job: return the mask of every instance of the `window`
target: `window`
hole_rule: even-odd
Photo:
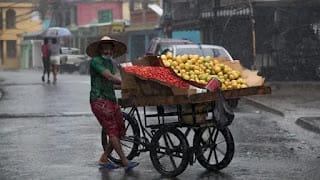
[[[6,13],[6,27],[7,29],[11,29],[15,28],[16,18],[16,14],[14,10],[13,9],[9,9]]]
[[[112,14],[112,10],[110,9],[106,9],[104,10],[99,10],[98,13],[98,22],[101,23],[105,23],[112,22],[113,20]]]
[[[143,4],[140,2],[134,2],[134,7],[133,5],[134,11],[141,10],[143,9]]]
[[[157,0],[131,0],[130,5],[130,10],[132,11],[136,11],[147,10],[148,8],[148,4],[156,4],[160,5],[159,1]]]
[[[10,41],[7,41],[7,57],[11,58],[15,58],[16,56],[16,41],[12,40],[8,40]]]

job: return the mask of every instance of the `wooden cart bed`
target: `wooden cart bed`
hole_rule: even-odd
[[[119,104],[123,107],[128,107],[151,106],[164,105],[185,104],[189,104],[202,103],[206,102],[215,101],[218,97],[218,93],[214,92],[209,92],[205,93],[201,93],[190,95],[191,96],[185,95],[163,96],[145,96],[125,98],[119,98]],[[256,86],[258,87],[253,87],[231,90],[227,90],[222,92],[225,98],[228,99],[241,98],[239,97],[255,95],[271,94],[271,88],[266,86]]]

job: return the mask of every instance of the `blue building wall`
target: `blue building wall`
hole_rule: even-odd
[[[174,31],[172,34],[172,38],[179,39],[187,39],[193,41],[195,43],[201,43],[201,38],[200,31]]]

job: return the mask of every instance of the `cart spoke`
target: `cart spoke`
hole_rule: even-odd
[[[215,134],[215,129],[208,128],[208,132],[209,136],[207,137],[202,137],[201,140],[202,148],[204,151],[208,148],[214,148],[216,144],[215,142],[216,140],[217,134],[218,136],[218,132],[217,130]],[[213,136],[214,134],[214,138],[212,138]],[[203,136],[205,134],[204,132]]]
[[[212,151],[214,150],[210,149],[210,151],[206,161],[209,163],[212,155]],[[216,153],[213,154],[216,156]]]
[[[128,123],[125,128],[125,132],[127,132],[129,128],[130,124]]]
[[[170,144],[173,149],[175,146],[172,140],[168,134],[165,134],[165,135],[169,141]],[[168,143],[168,145],[169,145],[169,144]]]
[[[207,135],[206,137],[204,132],[203,136],[204,135],[201,139],[201,145],[202,153],[201,153],[205,158],[206,156],[205,161],[206,163],[210,164],[211,159],[213,154],[215,160],[214,160],[217,164],[219,161],[219,155],[225,155],[225,153],[223,150],[223,148],[218,148],[218,145],[221,144],[223,145],[225,142],[225,140],[221,140],[221,139],[219,140],[219,131],[215,128],[208,128],[207,131]],[[220,141],[218,142],[217,142],[218,140]]]
[[[126,143],[121,142],[121,145],[124,147],[131,149],[133,146],[132,144],[131,146]]]
[[[121,141],[132,142],[134,141],[134,137],[132,136],[126,136],[122,138],[121,137]]]
[[[158,147],[156,152],[160,154],[171,155],[174,157],[181,158],[182,158],[182,153],[181,155],[182,151],[178,148],[174,149],[171,149],[171,150],[166,147],[159,147],[161,146]]]
[[[217,140],[217,136],[218,138],[219,131],[218,130],[216,131],[215,132],[214,138],[212,142],[213,142],[214,145]],[[209,136],[211,137],[213,136]],[[215,130],[215,129],[214,128],[214,130]],[[211,139],[212,138],[210,138],[210,139]]]
[[[217,146],[216,145],[215,151],[217,151],[221,153],[223,156],[225,153],[222,149]]]
[[[171,157],[180,158],[184,157],[180,154],[176,153],[170,153],[159,151],[155,151],[158,153],[156,154],[160,154],[164,156],[158,156],[161,158],[165,156],[171,155],[169,156]]]
[[[212,137],[215,131],[215,128],[212,128],[212,131],[211,128],[208,128],[208,129],[210,136],[208,137]]]
[[[157,151],[158,159],[160,160],[166,156],[166,153],[165,152]]]
[[[169,138],[170,142],[171,144],[172,142],[168,134],[166,132],[164,135],[164,140],[167,148],[170,152],[170,148],[168,140]],[[169,153],[168,153],[170,160],[175,169],[177,168],[176,164],[174,160],[171,152]]]
[[[217,153],[215,149],[212,151],[214,151],[214,155],[216,164],[220,163],[219,162]]]

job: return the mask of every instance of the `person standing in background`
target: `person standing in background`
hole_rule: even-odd
[[[50,60],[53,76],[53,82],[55,83],[57,80],[58,65],[60,64],[60,55],[61,49],[59,44],[58,43],[56,38],[54,38],[53,37],[52,42],[50,46]]]
[[[42,56],[43,68],[44,68],[43,70],[42,81],[45,82],[45,76],[47,73],[47,83],[50,83],[50,53],[48,41],[48,38],[44,38],[44,43],[41,48]]]

